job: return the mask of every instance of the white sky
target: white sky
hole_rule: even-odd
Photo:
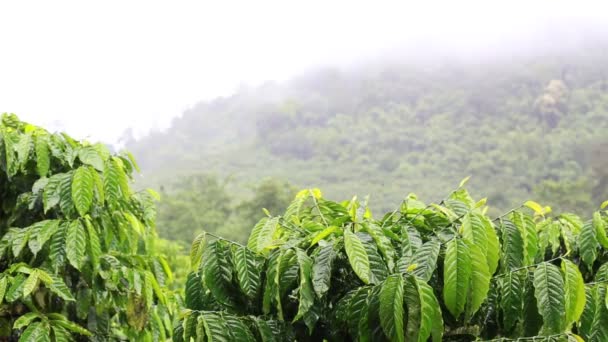
[[[434,44],[443,51],[456,50],[464,53],[520,40],[541,28],[572,19],[569,25],[608,22],[608,5],[601,1],[394,1],[250,1],[107,1],[18,1],[0,0],[0,112],[14,112],[23,119],[49,128],[66,130],[75,137],[113,142],[131,125],[141,132],[153,127],[164,127],[171,119],[196,102],[232,92],[241,82],[254,84],[267,80],[282,80],[309,68],[321,65],[343,65],[386,54],[391,48],[407,46],[416,53],[420,42]]]

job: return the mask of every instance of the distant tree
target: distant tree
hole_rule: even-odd
[[[159,234],[164,238],[183,241],[188,243],[203,229],[210,232],[214,232],[223,225],[225,220],[231,214],[231,198],[225,188],[228,181],[222,181],[213,175],[195,174],[184,178],[164,188],[158,210],[158,219],[157,223]]]

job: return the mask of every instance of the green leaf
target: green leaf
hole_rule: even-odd
[[[257,253],[259,253],[258,248],[258,240],[260,236],[260,234],[265,225],[267,224],[270,219],[268,217],[264,217],[255,225],[250,234],[247,245],[248,248]]]
[[[228,248],[222,240],[215,240],[208,245],[203,254],[203,280],[206,286],[217,301],[223,305],[229,307],[234,307],[231,288],[230,284],[232,280],[232,271],[230,254]]]
[[[470,320],[479,309],[486,299],[490,284],[491,276],[485,256],[480,246],[467,240],[467,244],[470,252],[471,269],[470,284],[467,298],[466,314],[467,320]]]
[[[314,238],[312,240],[310,244],[310,246],[314,246],[315,245],[320,241],[324,239],[339,229],[339,228],[335,226],[331,226],[329,227],[324,229],[316,234]]]
[[[538,265],[534,273],[534,281],[535,295],[540,314],[543,316],[543,332],[548,335],[560,333],[563,329],[565,318],[564,281],[558,268],[550,263],[545,262]]]
[[[18,143],[15,147],[17,153],[18,161],[21,170],[25,170],[25,166],[29,158],[30,152],[32,151],[33,143],[32,134],[21,134],[20,139]]]
[[[95,228],[91,222],[89,218],[85,218],[85,224],[87,232],[88,238],[87,249],[88,247],[88,253],[91,259],[92,264],[95,271],[99,266],[100,258],[102,254],[101,245],[99,237]]]
[[[247,326],[240,317],[235,316],[226,314],[222,316],[225,322],[225,326],[230,335],[230,340],[232,341],[255,342],[256,340],[253,334]]]
[[[206,233],[204,232],[198,235],[193,241],[191,245],[190,256],[190,263],[192,271],[196,271],[200,266],[201,261],[204,249],[207,242],[206,237]]]
[[[588,340],[592,332],[593,322],[595,317],[595,313],[597,309],[596,305],[597,287],[593,287],[586,291],[585,292],[585,306],[578,323],[578,328],[577,330],[580,335],[582,335],[585,340]]]
[[[468,176],[461,180],[461,182],[459,184],[459,188],[461,188],[468,182],[471,177],[472,176]]]
[[[67,229],[66,236],[66,255],[67,259],[72,266],[80,271],[84,265],[86,254],[86,232],[80,220],[73,220],[69,225]]]
[[[591,332],[587,342],[603,342],[608,340],[608,309],[605,302],[608,292],[606,284],[598,284],[597,286],[595,298],[596,302],[595,306],[596,308],[591,328]]]
[[[407,268],[413,265],[416,265],[412,273],[425,281],[429,281],[434,273],[437,263],[438,256],[440,252],[441,246],[439,239],[433,239],[424,243],[421,247],[417,249],[411,260],[411,262],[399,267],[399,271],[402,273],[407,272]]]
[[[35,148],[37,167],[37,171],[40,177],[44,177],[48,174],[50,167],[50,153],[48,145],[48,135],[44,134],[40,134],[36,136],[35,143]]]
[[[537,214],[542,215],[544,212],[543,207],[539,204],[536,202],[530,200],[526,202],[523,205],[531,209]]]
[[[38,272],[37,270],[33,270],[25,281],[23,285],[23,296],[24,298],[30,295],[38,286],[39,281]]]
[[[443,295],[445,305],[455,318],[458,318],[460,314],[464,311],[466,300],[466,294],[469,290],[471,275],[471,259],[470,250],[464,241],[460,238],[456,238],[447,243],[445,260],[444,261],[444,280]]]
[[[7,289],[8,281],[8,277],[6,276],[2,276],[0,279],[0,304],[3,302],[5,294]]]
[[[250,244],[248,242],[248,247],[255,252],[261,253],[264,252],[265,248],[271,245],[274,239],[275,234],[279,227],[279,217],[271,218],[262,226],[261,226],[259,231],[256,235],[256,240]],[[251,237],[253,237],[254,235],[253,231]]]
[[[598,242],[605,248],[608,248],[608,239],[606,231],[606,225],[599,212],[594,212],[593,217],[592,223],[596,231],[597,237]]]
[[[516,272],[508,272],[502,278],[500,282],[500,307],[503,312],[503,325],[505,330],[509,330],[512,329],[516,322],[520,321],[523,314],[523,302],[525,285],[521,278],[520,274]]]
[[[81,162],[86,165],[89,165],[100,171],[104,171],[104,162],[102,158],[96,149],[92,146],[83,146],[78,151],[78,157]]]
[[[103,181],[105,198],[107,203],[112,207],[118,206],[120,201],[129,195],[129,190],[127,177],[122,166],[121,160],[115,157],[111,157],[106,163],[103,173]]]
[[[61,210],[66,217],[69,217],[73,215],[75,209],[72,197],[72,172],[62,174],[59,185],[58,189],[60,198],[59,199],[59,203]]]
[[[387,337],[392,341],[404,341],[404,329],[403,325],[404,313],[403,300],[404,282],[402,276],[399,274],[395,274],[388,277],[384,282],[380,291],[380,310],[379,312],[381,325]]]
[[[77,169],[74,173],[72,180],[72,187],[71,189],[72,199],[77,210],[81,217],[87,214],[92,204],[94,192],[93,190],[94,182],[91,172],[95,172],[90,170],[85,166],[84,166]]]
[[[299,267],[299,278],[300,282],[299,287],[299,300],[298,311],[293,320],[294,322],[303,317],[311,310],[315,303],[315,296],[311,279],[312,267],[312,259],[303,250],[297,249],[296,254]],[[306,322],[309,330],[311,333],[316,321]]]
[[[530,265],[534,264],[535,257],[538,251],[538,238],[536,230],[536,226],[533,221],[531,217],[519,211],[512,212],[512,222],[516,225],[520,232],[523,241],[524,251],[524,265]]]
[[[414,275],[406,278],[405,291],[405,300],[408,309],[406,333],[405,340],[407,341],[426,342],[431,335],[433,342],[439,342],[442,340],[443,328],[443,322],[441,310],[437,299],[434,294],[433,288]]]
[[[24,342],[39,341],[41,342],[48,341],[50,342],[50,333],[48,327],[48,325],[41,322],[36,322],[31,324],[24,330],[19,339],[19,342]]]
[[[49,275],[53,282],[45,285],[49,290],[63,299],[69,301],[75,301],[75,299],[68,288],[65,283],[60,277],[56,275],[51,274]]]
[[[314,263],[312,269],[312,281],[314,290],[318,298],[321,298],[330,290],[334,262],[337,256],[336,252],[333,244],[328,244],[318,249],[317,253],[314,257]]]
[[[590,268],[591,268],[597,257],[597,249],[599,245],[597,238],[597,232],[594,226],[592,221],[587,221],[583,226],[580,233],[579,238],[579,244],[581,257],[585,264]]]
[[[44,188],[43,193],[43,206],[45,214],[52,208],[59,204],[60,198],[59,187],[62,178],[65,174],[57,174],[50,177],[47,184]]]
[[[585,307],[586,298],[585,295],[585,287],[583,278],[576,264],[566,259],[562,259],[561,268],[562,274],[564,278],[565,306],[565,316],[566,328],[569,329],[571,324],[578,321]]]
[[[94,336],[91,332],[77,324],[73,322],[66,320],[55,319],[50,321],[54,325],[60,326],[61,327],[78,334],[88,336]]]
[[[503,254],[503,270],[507,271],[522,267],[523,266],[524,258],[524,244],[522,236],[518,228],[510,220],[503,219],[501,222],[502,230]]]
[[[344,232],[344,243],[347,256],[348,256],[349,262],[354,271],[361,280],[366,284],[370,284],[370,265],[368,255],[363,244],[359,238],[353,233],[349,230],[347,228]]]
[[[30,228],[12,228],[8,231],[11,232],[12,242],[12,253],[14,257],[18,257],[25,246],[26,246],[30,236]]]
[[[380,227],[373,223],[364,225],[365,231],[371,236],[374,241],[386,264],[389,272],[393,272],[395,267],[396,252],[394,248],[391,243],[390,239],[386,236]]]
[[[5,298],[7,302],[11,303],[22,297],[24,283],[26,279],[24,275],[22,273],[11,279],[11,285],[8,289],[5,295]]]
[[[226,321],[219,314],[213,313],[204,313],[200,315],[204,318],[203,319],[205,330],[207,337],[207,342],[230,342],[232,339],[230,333],[226,327]]]
[[[500,257],[500,245],[499,240],[491,220],[485,217],[482,217],[482,220],[486,229],[487,243],[486,256],[489,270],[490,274],[494,274],[497,269],[499,263]]]
[[[232,249],[232,258],[236,272],[237,278],[241,290],[249,299],[255,299],[258,295],[260,291],[261,285],[262,264],[256,255],[247,248],[243,246],[239,246]]]
[[[39,318],[39,314],[36,312],[28,312],[18,318],[13,324],[13,329],[16,330],[22,329],[23,327],[27,326],[31,323],[37,318]]]

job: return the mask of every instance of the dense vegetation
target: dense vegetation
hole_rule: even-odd
[[[472,175],[471,193],[488,195],[491,214],[496,215],[528,199],[551,202],[555,211],[569,211],[585,216],[607,197],[608,168],[606,132],[608,128],[608,61],[603,44],[593,44],[575,49],[498,59],[480,63],[458,62],[414,63],[405,58],[348,69],[331,69],[308,73],[283,83],[268,83],[258,87],[242,88],[232,96],[198,104],[174,120],[170,129],[127,143],[127,148],[138,156],[147,186],[163,185],[170,192],[170,179],[191,173],[233,175],[226,189],[237,202],[253,197],[247,188],[266,176],[285,180],[300,188],[320,187],[332,198],[372,194],[373,209],[387,211],[397,205],[408,189],[415,189],[420,196],[435,199],[464,176]],[[233,229],[243,240],[251,226],[235,225]]]
[[[204,232],[194,240],[191,251],[192,269],[185,288],[185,310],[182,322],[174,332],[174,341],[206,341],[308,341],[428,341],[462,341],[485,340],[508,341],[608,341],[608,210],[596,211],[587,222],[572,214],[551,215],[551,209],[530,201],[493,219],[487,216],[486,198],[475,202],[463,187],[459,187],[440,202],[427,205],[410,194],[396,210],[374,219],[367,204],[353,200],[336,203],[323,198],[319,190],[305,190],[299,193],[282,216],[266,216],[253,228],[246,246]]]
[[[171,269],[161,250],[170,250],[172,243],[166,242],[159,248],[155,230],[156,194],[152,191],[133,192],[129,185],[129,179],[137,166],[129,153],[112,155],[104,145],[76,141],[66,134],[52,134],[41,128],[19,121],[16,116],[4,114],[0,128],[0,339],[15,341],[125,340],[158,341],[170,338],[173,326],[173,316],[177,308],[176,298],[167,289],[172,281]]]
[[[247,236],[246,232],[257,222],[257,218],[264,208],[273,214],[283,212],[295,194],[295,189],[287,183],[274,179],[263,180],[253,188],[253,194],[249,197],[236,196],[229,191],[230,179],[221,180],[212,175],[197,174],[184,177],[162,188],[161,194],[162,200],[158,206],[158,217],[157,222],[159,233],[164,238],[181,241],[189,245],[193,238],[203,230],[214,232],[228,238],[243,242]]]

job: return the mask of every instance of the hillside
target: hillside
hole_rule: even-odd
[[[245,197],[247,187],[266,177],[283,179],[298,187],[322,187],[329,198],[372,195],[377,211],[392,208],[413,189],[421,196],[439,201],[466,176],[472,176],[469,186],[473,193],[486,193],[494,206],[489,213],[497,214],[531,198],[542,202],[550,197],[555,209],[587,213],[608,197],[608,153],[603,152],[608,144],[608,61],[605,48],[595,46],[589,49],[546,55],[541,54],[483,63],[460,61],[409,64],[405,62],[374,63],[350,69],[326,69],[308,73],[283,83],[268,83],[258,87],[242,88],[232,96],[198,104],[175,119],[168,130],[151,134],[126,146],[138,159],[145,176],[144,185],[169,186],[176,176],[201,173],[233,178],[231,192]]]

